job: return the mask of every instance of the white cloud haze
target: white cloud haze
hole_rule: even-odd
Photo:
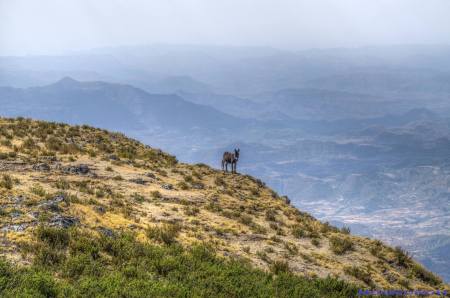
[[[0,0],[0,55],[44,54],[104,46],[159,43],[184,44],[257,45],[298,49],[314,47],[348,47],[370,45],[401,44],[448,44],[450,36],[450,1],[444,0],[288,0],[154,0],[150,1],[138,0]]]

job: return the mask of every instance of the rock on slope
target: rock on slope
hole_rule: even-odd
[[[345,229],[341,230],[321,222],[291,206],[285,197],[280,197],[260,180],[239,174],[226,174],[202,164],[192,165],[180,163],[172,156],[119,134],[84,126],[71,126],[57,123],[41,122],[18,118],[14,119],[0,119],[0,196],[1,204],[0,227],[3,232],[0,254],[20,265],[28,265],[35,256],[25,253],[35,243],[36,231],[44,225],[68,229],[76,228],[89,233],[112,237],[119,233],[132,232],[140,242],[167,245],[176,242],[185,247],[198,243],[207,243],[221,257],[245,261],[257,268],[276,271],[280,268],[308,278],[335,277],[365,288],[415,288],[427,289],[446,288],[440,278],[427,271],[401,250],[389,247],[379,241],[353,236]]]

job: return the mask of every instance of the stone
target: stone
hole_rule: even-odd
[[[53,212],[58,213],[62,211],[58,204],[59,203],[52,202],[50,203],[44,204],[41,206],[42,208],[51,212]]]
[[[38,211],[33,211],[27,214],[29,215],[29,216],[34,219],[38,219],[38,218],[40,214]]]
[[[60,212],[61,210],[60,206],[59,208],[59,203],[64,201],[67,202],[67,198],[62,194],[59,194],[54,197],[54,198],[40,204],[38,206],[44,209],[54,212]]]
[[[12,224],[4,226],[1,229],[1,231],[6,232],[10,231],[17,232],[23,231],[29,226],[26,224]]]
[[[12,202],[12,203],[17,205],[18,204],[22,203],[25,199],[25,197],[21,195],[14,197],[10,197],[10,199]]]
[[[100,214],[102,214],[106,213],[106,211],[105,207],[101,206],[94,206],[94,211]]]
[[[78,164],[80,165],[73,165],[64,167],[63,170],[65,173],[81,175],[85,175],[89,173],[91,171],[88,165],[82,164]]]
[[[50,171],[50,166],[48,164],[44,163],[41,163],[33,165],[33,170],[38,171]]]
[[[113,154],[109,155],[109,157],[110,160],[115,160],[115,161],[119,160],[119,157],[117,155]]]
[[[115,236],[115,232],[111,229],[104,227],[98,227],[97,229],[99,232],[100,233],[105,236],[110,238],[114,238]]]
[[[42,156],[38,158],[42,161],[53,162],[57,161],[57,157],[55,156]]]
[[[17,210],[15,210],[11,212],[10,215],[12,218],[17,218],[21,216],[22,214],[22,212]]]
[[[141,178],[132,178],[134,179],[130,179],[129,181],[136,184],[144,185],[148,182],[146,181]]]
[[[156,179],[156,175],[150,172],[149,172],[145,174],[147,177],[151,178]]]
[[[285,202],[286,204],[290,204],[291,202],[291,201],[288,196],[282,196],[282,198]]]
[[[204,185],[199,183],[193,183],[192,186],[192,188],[197,189],[199,190],[204,189]]]
[[[75,225],[79,224],[79,219],[74,217],[58,215],[56,215],[50,220],[49,225],[55,227],[68,228]]]
[[[162,184],[162,186],[160,186],[164,189],[168,190],[172,190],[173,188],[174,187],[170,184]]]

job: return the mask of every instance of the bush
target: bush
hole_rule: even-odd
[[[404,251],[400,246],[396,246],[394,250],[394,255],[396,263],[401,266],[406,267],[407,267],[410,262],[411,262],[411,258],[408,253],[409,252]]]
[[[0,187],[4,188],[9,189],[9,190],[13,188],[13,180],[11,176],[7,174],[4,174],[0,182]]]
[[[427,270],[418,264],[414,263],[411,268],[412,274],[426,283],[431,285],[434,286],[440,285],[443,281],[437,276],[433,273]]]
[[[265,214],[265,217],[267,221],[276,221],[276,211],[272,210],[273,209],[268,209]]]
[[[60,180],[56,181],[55,185],[57,189],[66,190],[70,188],[70,184],[67,180],[63,179],[58,179]]]
[[[271,264],[270,269],[272,273],[277,274],[290,272],[290,269],[288,263],[285,261],[276,260]]]
[[[23,141],[22,147],[26,149],[33,149],[37,147],[35,141],[31,138],[28,137],[28,138]]]
[[[156,199],[161,198],[162,198],[162,196],[160,192],[158,191],[152,191],[151,194],[152,198]]]
[[[30,192],[40,197],[44,197],[46,196],[46,192],[44,188],[39,184],[35,184],[30,188]]]
[[[344,270],[345,273],[358,279],[362,281],[366,284],[372,287],[374,286],[371,275],[370,273],[356,266],[353,266],[349,267],[345,267]]]
[[[315,246],[318,247],[320,245],[320,241],[316,238],[312,238],[314,239],[311,239],[311,243]]]
[[[65,255],[60,251],[46,245],[42,245],[35,247],[35,256],[34,263],[38,265],[46,267],[47,266],[56,266],[61,263],[62,263],[65,258]]]
[[[187,207],[187,205],[184,209],[184,213],[188,216],[193,216],[197,215],[200,211],[200,209],[196,207]]]
[[[329,238],[330,244],[330,248],[334,253],[339,255],[343,254],[348,251],[353,249],[353,244],[351,239],[347,237],[343,237],[333,236]]]
[[[377,240],[373,240],[369,249],[370,252],[373,256],[380,257],[382,254],[383,245],[381,241]]]
[[[226,183],[224,179],[220,177],[216,177],[214,180],[215,185],[220,186],[225,186],[226,184]]]
[[[178,187],[182,190],[187,190],[189,189],[189,185],[183,181],[182,181],[178,183]]]
[[[134,200],[135,201],[139,203],[143,203],[145,201],[145,197],[140,194],[136,193],[135,192],[132,196],[132,197]]]
[[[38,240],[45,243],[51,247],[52,248],[66,248],[69,242],[69,234],[67,230],[58,228],[50,227],[39,226],[36,230],[36,236]]]
[[[173,224],[165,224],[162,226],[151,227],[147,229],[147,235],[149,238],[161,243],[168,245],[172,244],[176,242],[176,237],[177,237],[180,230],[180,226]]]
[[[188,183],[192,183],[193,181],[193,177],[190,175],[188,175],[184,177],[184,181]]]
[[[298,225],[296,225],[292,227],[291,232],[292,235],[297,238],[301,238],[305,236],[305,231]]]
[[[249,226],[253,224],[253,219],[252,217],[248,215],[242,214],[239,218],[239,220],[242,224],[247,225]]]

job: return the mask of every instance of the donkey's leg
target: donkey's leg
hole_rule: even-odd
[[[228,172],[228,162],[225,162],[225,172]]]
[[[224,161],[223,159],[221,163],[222,169],[223,172],[224,170]]]

